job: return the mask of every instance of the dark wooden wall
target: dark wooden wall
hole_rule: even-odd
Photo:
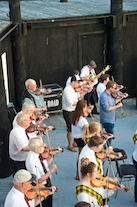
[[[108,14],[104,16],[63,19],[60,19],[40,21],[32,21],[23,22],[23,43],[25,63],[24,69],[26,72],[23,78],[23,82],[19,84],[24,84],[25,80],[30,77],[35,79],[39,84],[39,79],[43,79],[43,84],[57,83],[64,87],[65,81],[73,69],[80,69],[89,62],[90,59],[94,59],[98,65],[97,72],[98,74],[104,66],[111,63],[111,54],[110,47],[111,43],[110,39],[110,28],[115,23],[109,20],[110,18]],[[124,77],[123,82],[127,88],[127,92],[132,96],[130,97],[136,96],[137,90],[136,81],[137,49],[137,13],[131,13],[129,14],[124,14],[123,27],[123,61],[124,65],[123,74]],[[10,35],[1,43],[1,53],[6,50],[8,59],[8,69],[10,92],[10,101],[15,102],[16,98],[14,84],[14,73],[12,57],[12,47]],[[113,76],[114,67],[108,72]]]
[[[101,16],[59,19],[40,21],[28,21],[22,23],[22,41],[18,48],[22,46],[22,59],[21,63],[17,57],[18,65],[23,63],[22,68],[16,68],[16,64],[14,61],[17,54],[15,44],[16,34],[18,38],[19,36],[18,30],[12,32],[0,43],[0,56],[6,51],[7,57],[8,76],[9,84],[10,102],[13,102],[16,108],[17,108],[16,100],[18,95],[22,93],[21,88],[24,89],[24,83],[27,78],[34,78],[39,84],[39,79],[42,79],[43,84],[58,83],[63,87],[65,86],[65,82],[72,70],[76,69],[80,70],[85,65],[93,58],[96,62],[98,67],[96,70],[98,74],[106,65],[111,63],[112,58],[111,51],[111,28],[115,26],[115,18],[108,15]],[[137,75],[136,69],[137,63],[137,13],[131,11],[131,13],[123,15],[123,84],[127,87],[126,91],[130,94],[130,97],[137,97],[137,83],[136,85]],[[8,137],[10,129],[4,92],[2,71],[2,67],[0,66],[1,73],[0,74],[0,89],[1,99],[0,103],[2,122],[0,129],[1,133],[0,140],[4,143],[0,149],[0,168],[0,177],[7,177],[10,173],[8,155]],[[18,81],[21,87],[16,87],[15,89],[17,78],[16,71],[20,74],[22,74]],[[114,73],[114,67],[109,72],[112,76]],[[4,32],[0,34],[0,39],[4,33]],[[24,70],[20,72],[19,70]],[[7,163],[7,165],[3,164]]]
[[[27,77],[32,77],[38,80],[42,78],[44,84],[51,83],[58,83],[62,86],[64,86],[66,78],[67,78],[73,69],[78,69],[80,70],[82,66],[88,63],[90,59],[94,59],[97,63],[99,72],[104,65],[104,58],[103,54],[104,48],[104,43],[106,40],[106,26],[102,22],[104,21],[101,19],[92,19],[90,18],[86,20],[67,20],[54,22],[42,23],[30,23],[28,27],[27,34],[24,38],[26,48],[25,55],[27,67]]]

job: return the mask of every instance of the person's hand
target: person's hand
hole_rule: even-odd
[[[118,103],[117,106],[117,108],[123,107],[123,104],[122,103]]]
[[[120,152],[119,151],[115,157],[115,159],[121,159],[119,158],[123,157],[122,153]]]
[[[52,126],[48,126],[47,129],[48,132],[52,130],[54,127]]]
[[[115,183],[119,183],[118,177],[117,179],[116,177],[114,178],[113,179]]]
[[[123,98],[127,98],[128,96],[128,94],[127,93],[123,93],[125,94],[121,97]]]
[[[52,92],[51,88],[48,88],[47,90],[47,94],[50,94]]]
[[[118,184],[120,185],[116,186],[116,189],[121,190],[125,189],[125,185],[123,184]]]
[[[58,153],[62,151],[63,151],[63,149],[59,147],[57,147],[57,151],[56,152]]]
[[[47,107],[45,105],[43,108],[42,106],[42,111],[47,111]]]

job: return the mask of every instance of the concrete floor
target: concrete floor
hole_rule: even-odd
[[[64,147],[64,152],[58,154],[55,158],[55,162],[58,168],[57,171],[58,174],[53,173],[52,185],[59,187],[59,190],[54,195],[53,207],[73,207],[77,202],[75,192],[75,188],[78,184],[79,181],[75,181],[76,168],[77,152],[71,152],[67,150],[67,143],[66,132],[67,134],[65,123],[62,116],[62,113],[58,113],[60,114],[51,115],[47,121],[47,125],[52,125],[57,127],[56,130],[49,133],[51,144],[54,147],[61,146],[59,147]],[[132,137],[137,127],[137,116],[136,103],[135,99],[128,99],[124,101],[124,115],[121,115],[120,109],[117,112],[117,117],[115,129],[115,139],[112,143],[112,147],[121,148],[125,150],[128,157],[125,161],[127,163],[132,163],[132,154],[134,150],[134,146]],[[134,201],[134,181],[127,181],[123,183],[131,189],[127,193],[123,190],[118,192],[117,198],[111,197],[108,205],[111,207],[122,207],[120,206],[129,207],[133,207],[137,206],[137,205]],[[0,207],[2,207],[6,196],[8,192],[12,186],[12,176],[4,179],[0,179]],[[104,172],[107,168],[108,164],[107,161],[104,165]],[[94,117],[97,122],[99,119],[99,115],[95,115]],[[43,140],[48,143],[46,135]],[[115,163],[113,163],[114,169],[116,173]],[[88,121],[91,122],[91,118],[88,118]]]

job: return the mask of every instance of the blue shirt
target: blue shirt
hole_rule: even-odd
[[[116,104],[115,99],[109,94],[105,91],[101,94],[100,99],[100,120],[101,124],[106,123],[110,123],[114,124],[115,122],[115,110],[109,111],[108,111],[111,106],[115,106]]]
[[[31,91],[27,89],[30,94],[34,97],[36,104],[37,108],[40,108],[45,106],[45,105],[42,95],[37,95],[39,96],[35,95],[35,92],[31,92]],[[28,102],[34,104],[34,103],[31,99],[27,98],[26,98],[22,101],[22,105],[26,102]]]

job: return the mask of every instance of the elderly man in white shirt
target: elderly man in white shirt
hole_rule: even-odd
[[[39,197],[36,198],[29,201],[28,200],[25,195],[25,194],[28,190],[31,182],[35,180],[36,178],[37,177],[33,177],[27,170],[22,169],[18,171],[17,171],[15,175],[14,174],[14,178],[13,183],[14,181],[14,186],[12,188],[9,192],[6,198],[5,202],[4,207],[29,207],[33,207],[37,206],[40,202]],[[53,185],[50,190],[47,191],[47,195],[46,195],[43,197],[41,197],[41,201],[42,201],[50,195],[54,193],[56,189]]]
[[[30,123],[30,119],[28,115],[24,113],[20,113],[17,117],[16,122],[17,120],[17,126],[12,129],[9,136],[9,154],[11,159],[11,163],[13,174],[14,174],[20,169],[25,169],[25,161],[29,151],[28,142],[28,138],[26,134],[25,129],[27,129],[29,127]]]
[[[18,115],[19,114],[24,113],[30,116],[31,117],[35,109],[35,108],[34,104],[26,102],[22,105],[22,110],[15,116],[12,125],[13,123],[13,128],[18,125],[16,120]],[[34,132],[28,133],[26,134],[30,137],[28,138],[36,137],[37,136],[36,131]],[[34,124],[36,124],[35,121],[35,120],[31,122]]]
[[[44,146],[45,146],[43,142],[42,138],[38,137],[37,137],[30,139],[30,140],[28,145],[30,149],[30,151],[28,154],[26,161],[26,167],[29,172],[33,174],[36,174],[38,179],[38,183],[41,183],[46,186],[51,186],[51,174],[55,171],[57,170],[57,166],[54,164],[52,165],[50,169],[49,168],[48,166],[50,165],[53,159],[53,157],[51,156],[48,157],[50,158],[44,159],[41,157],[41,153],[45,152],[44,151]],[[52,196],[50,196],[47,198],[48,199],[44,201],[43,206],[47,206],[51,207],[52,205]],[[61,151],[61,148],[59,148],[58,152]]]

